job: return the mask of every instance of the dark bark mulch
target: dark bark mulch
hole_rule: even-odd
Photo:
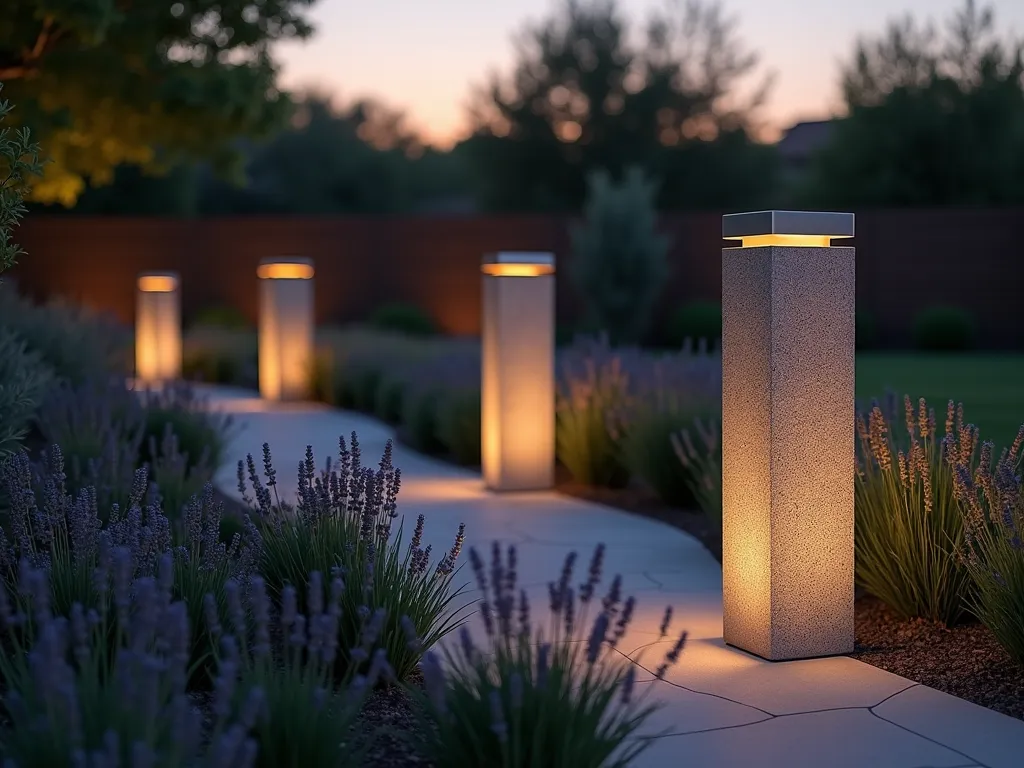
[[[856,651],[852,657],[903,677],[1016,718],[1024,719],[1024,667],[1014,662],[987,628],[978,622],[966,623],[950,628],[923,620],[903,620],[874,596],[862,596],[856,602]]]

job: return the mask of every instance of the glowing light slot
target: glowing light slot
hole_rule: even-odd
[[[260,265],[257,271],[258,278],[264,279],[308,280],[314,278],[314,269],[311,264],[296,262],[274,262]]]
[[[768,234],[764,235],[747,236],[740,238],[742,248],[775,246],[790,247],[809,247],[826,248],[831,246],[831,236],[809,235]]]
[[[139,277],[138,282],[138,290],[144,292],[149,292],[162,293],[171,292],[177,289],[178,280],[175,276],[169,275],[144,275]]]
[[[481,269],[484,274],[497,277],[536,277],[554,274],[554,266],[550,264],[516,263],[491,263],[482,265]]]

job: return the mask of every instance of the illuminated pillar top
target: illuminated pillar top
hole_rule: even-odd
[[[302,257],[276,257],[262,260],[257,270],[258,277],[262,279],[311,279],[314,275],[313,259]]]
[[[798,247],[828,247],[833,239],[853,238],[855,231],[853,213],[769,210],[723,215],[722,230],[723,239],[741,241],[741,247],[752,247],[776,245]]]
[[[481,265],[481,271],[486,275],[509,277],[532,277],[555,274],[555,263],[554,254],[547,252],[500,252],[492,254],[485,255]]]
[[[160,293],[171,292],[177,289],[179,277],[176,272],[145,272],[138,275],[138,291],[147,292],[155,292]]]

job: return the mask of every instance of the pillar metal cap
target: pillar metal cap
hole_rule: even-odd
[[[854,237],[854,213],[771,210],[723,215],[722,234],[723,239],[743,241],[743,247],[763,245],[828,246],[831,239]]]
[[[158,292],[163,293],[172,292],[177,289],[179,282],[179,273],[170,271],[147,271],[139,274],[137,284],[138,290],[144,292]]]
[[[314,275],[313,260],[305,257],[285,256],[262,259],[257,270],[258,277],[262,279],[311,279]]]
[[[554,254],[547,252],[499,252],[484,255],[481,266],[481,270],[485,275],[511,277],[534,277],[555,274],[555,259]]]

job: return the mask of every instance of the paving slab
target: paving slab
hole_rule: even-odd
[[[938,692],[845,656],[773,664],[723,644],[722,636],[721,569],[694,537],[662,523],[554,493],[492,495],[485,490],[478,474],[440,462],[396,444],[393,463],[403,471],[399,507],[408,536],[418,514],[426,516],[425,540],[439,553],[450,547],[458,524],[466,522],[466,547],[478,547],[488,558],[493,540],[517,546],[519,579],[533,607],[535,620],[547,615],[547,583],[557,578],[567,552],[578,552],[577,580],[582,580],[595,544],[606,543],[605,584],[613,573],[622,573],[625,594],[634,594],[638,600],[634,623],[620,644],[621,662],[640,664],[638,679],[663,706],[644,731],[662,734],[635,764],[640,768],[683,765],[724,766],[862,768],[954,768],[1024,766],[1024,723]],[[248,391],[204,387],[214,407],[234,415],[238,428],[227,450],[231,461],[216,477],[220,490],[237,497],[234,463],[250,452],[261,466],[262,443],[269,441],[278,471],[280,495],[294,499],[295,468],[310,444],[320,464],[337,453],[338,437],[358,433],[365,465],[375,465],[394,431],[372,418],[315,404],[269,404]],[[691,633],[681,659],[661,681],[651,675],[684,626]],[[455,604],[473,612],[478,595],[467,561],[456,582],[468,587]],[[667,639],[658,633],[666,604],[673,604],[675,616]],[[470,616],[467,626],[478,643],[485,638],[478,616]]]

